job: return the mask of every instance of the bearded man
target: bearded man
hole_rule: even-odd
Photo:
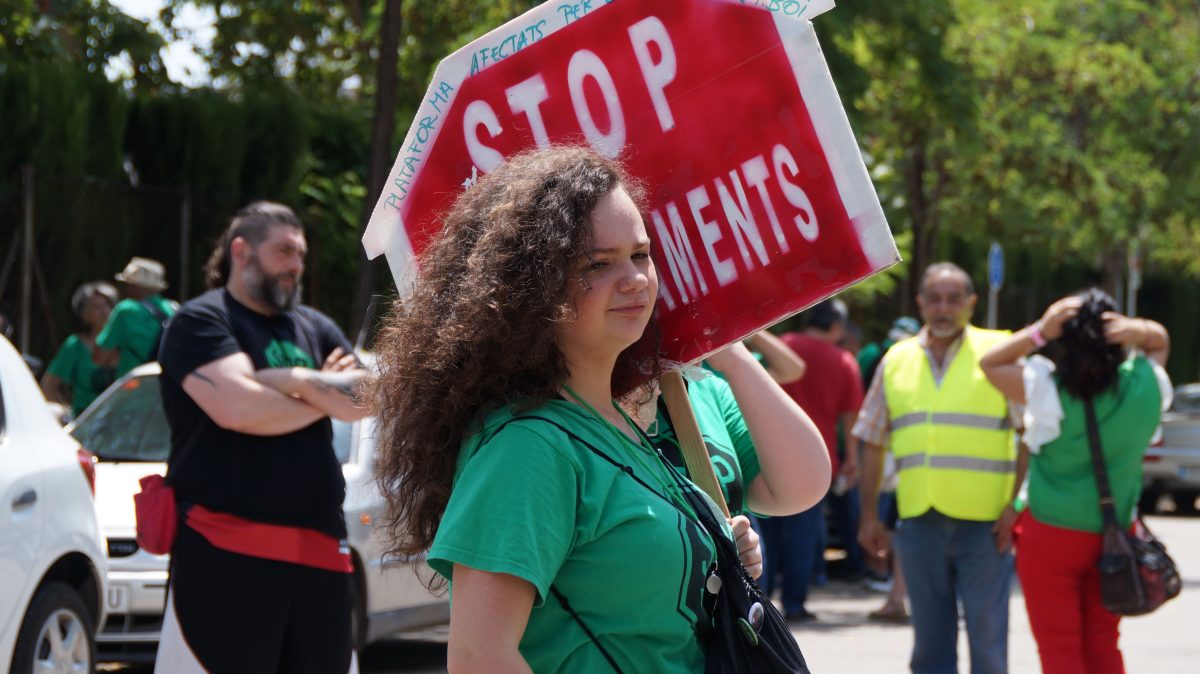
[[[365,374],[346,337],[328,316],[298,303],[307,247],[303,227],[291,208],[270,202],[255,202],[236,213],[206,267],[210,291],[184,304],[165,329],[160,350],[162,403],[172,434],[166,481],[174,490],[179,512],[178,530],[172,549],[168,603],[156,664],[156,672],[309,672],[325,674],[357,671],[351,631],[352,573],[342,506],[346,483],[333,449],[330,417],[351,421],[366,415],[356,396]]]

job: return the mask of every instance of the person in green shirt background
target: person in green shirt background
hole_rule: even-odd
[[[114,276],[122,285],[122,294],[126,296],[113,309],[103,329],[96,338],[97,345],[103,350],[95,361],[99,364],[116,357],[116,377],[120,377],[139,365],[156,359],[159,341],[164,325],[179,305],[160,294],[167,288],[164,265],[155,260],[134,256],[122,271]]]
[[[41,380],[41,386],[47,401],[60,403],[70,409],[72,417],[76,417],[102,392],[114,381],[115,367],[98,365],[93,361],[98,350],[96,338],[106,323],[118,299],[117,291],[111,284],[104,282],[88,282],[76,289],[71,298],[72,309],[83,326],[83,330],[68,337],[54,356]]]
[[[885,339],[880,342],[872,342],[856,352],[851,350],[856,356],[859,366],[863,384],[865,390],[869,389],[874,377],[875,371],[882,360],[884,354],[897,342],[917,334],[920,329],[920,324],[915,318],[908,316],[901,316],[894,321]]]
[[[1044,672],[1124,672],[1123,659],[1118,643],[1120,618],[1102,606],[1098,565],[1102,552],[1102,518],[1086,423],[1085,400],[1094,405],[1105,468],[1120,526],[1130,527],[1142,487],[1143,454],[1159,430],[1162,412],[1169,407],[1173,391],[1164,369],[1169,352],[1169,335],[1162,325],[1152,320],[1121,316],[1111,296],[1094,288],[1052,303],[1041,319],[993,347],[980,359],[980,368],[991,383],[1012,402],[1025,406],[1022,452],[1030,452],[1028,479],[1028,508],[1022,513],[1016,540],[1016,568]],[[1041,348],[1046,355],[1024,357]]]

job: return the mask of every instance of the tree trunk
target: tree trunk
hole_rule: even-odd
[[[1101,255],[1101,288],[1112,296],[1116,302],[1119,310],[1124,311],[1125,298],[1124,275],[1127,265],[1127,244],[1119,244],[1113,246]]]
[[[384,10],[381,29],[379,64],[376,75],[375,99],[368,170],[366,182],[367,191],[360,214],[360,232],[364,232],[388,174],[392,152],[391,142],[395,123],[395,115],[399,40],[402,27],[402,0],[384,0]],[[371,318],[369,311],[375,284],[375,263],[369,260],[359,247],[360,263],[357,287],[351,320],[352,338],[357,341],[369,331]]]
[[[920,138],[915,138],[910,142],[905,170],[905,190],[913,236],[912,254],[909,263],[907,281],[902,284],[899,306],[900,315],[910,315],[913,299],[917,293],[920,276],[928,262],[930,248],[929,211],[924,185],[926,166],[925,148]]]

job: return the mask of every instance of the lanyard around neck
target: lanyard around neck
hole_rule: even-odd
[[[638,437],[638,443],[634,441],[599,413],[594,407],[564,383],[563,388],[572,399],[584,408],[624,445],[630,447],[635,461],[660,485],[667,496],[694,521],[699,521],[693,508],[683,496],[674,475],[664,475],[664,471],[672,470],[665,466],[657,450],[643,444],[644,436],[627,415],[613,402],[614,407]],[[643,454],[649,454],[651,459],[648,463]]]

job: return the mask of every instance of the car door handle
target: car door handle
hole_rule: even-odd
[[[37,500],[37,494],[35,490],[29,489],[16,498],[12,502],[12,507],[14,511],[24,510],[34,505]]]

